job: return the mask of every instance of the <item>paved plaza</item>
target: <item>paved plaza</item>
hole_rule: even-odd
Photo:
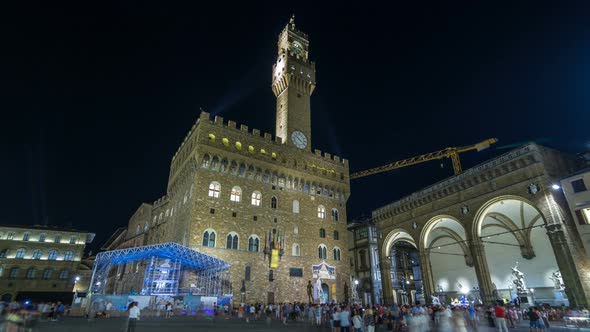
[[[222,319],[218,319],[214,322],[208,319],[189,317],[174,317],[169,319],[157,318],[148,318],[140,320],[137,325],[136,332],[155,332],[172,331],[176,332],[191,331],[214,331],[218,332],[231,331],[251,332],[276,331],[329,331],[329,327],[322,327],[312,326],[305,322],[295,322],[284,325],[280,322],[273,319],[269,325],[264,321],[256,321],[248,323],[235,319],[228,320]],[[39,324],[36,331],[50,332],[54,331],[65,332],[77,332],[81,331],[88,332],[98,332],[125,331],[126,320],[122,318],[101,319],[91,322],[81,318],[67,318],[58,322],[44,322]],[[559,324],[555,324],[549,331],[586,331],[590,332],[590,329],[585,329],[565,328]],[[528,321],[524,321],[519,328],[509,330],[516,332],[524,332],[529,331],[528,326]],[[480,325],[477,332],[491,332],[497,330]],[[377,331],[385,332],[387,329],[383,327]]]

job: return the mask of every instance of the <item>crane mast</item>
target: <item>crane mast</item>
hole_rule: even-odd
[[[462,147],[449,147],[445,149],[398,161],[385,165],[357,172],[350,175],[350,179],[354,179],[392,170],[425,162],[445,158],[451,158],[453,168],[455,175],[461,174],[462,170],[459,154],[465,152],[475,150],[480,151],[487,148],[498,141],[496,138],[490,138],[476,144]]]

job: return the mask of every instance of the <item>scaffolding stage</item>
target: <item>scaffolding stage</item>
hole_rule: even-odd
[[[146,265],[141,295],[155,295],[174,296],[182,294],[189,294],[208,296],[223,296],[231,292],[231,284],[228,277],[229,264],[224,261],[175,243],[167,243],[102,252],[98,254],[95,260],[90,290],[90,295],[104,295],[109,272],[112,267],[131,262],[144,261]],[[179,283],[183,271],[192,271],[196,277],[195,283],[188,289],[181,289]]]

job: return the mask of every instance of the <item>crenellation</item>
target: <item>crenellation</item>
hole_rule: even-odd
[[[272,134],[268,133],[264,133],[264,139],[268,141],[272,141]]]
[[[259,129],[253,128],[252,131],[252,135],[255,137],[261,137],[261,133]]]
[[[224,122],[224,118],[220,116],[216,115],[214,119],[214,124],[217,125],[223,126]]]
[[[322,151],[318,149],[314,149],[314,151],[315,155],[321,157],[322,155]]]
[[[248,126],[244,125],[245,124],[240,124],[240,129],[242,132],[246,132],[247,134],[248,130]]]
[[[327,160],[332,161],[331,156],[331,154],[326,152],[324,152],[324,158]]]
[[[232,129],[236,129],[236,122],[231,120],[228,120],[227,125],[228,128]]]

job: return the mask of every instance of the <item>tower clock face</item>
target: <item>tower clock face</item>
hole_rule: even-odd
[[[304,149],[307,145],[307,139],[304,133],[300,131],[294,131],[291,136],[291,139],[295,146],[300,149]]]
[[[292,49],[293,53],[297,55],[301,55],[303,50],[301,45],[299,43],[295,42],[292,45]]]

